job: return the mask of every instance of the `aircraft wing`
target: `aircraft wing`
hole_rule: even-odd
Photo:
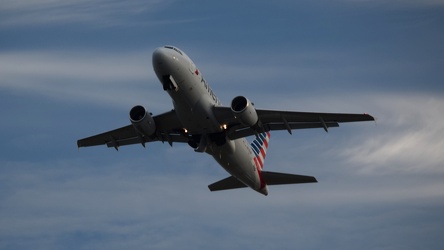
[[[230,107],[225,107],[217,106],[213,108],[217,120],[222,124],[226,124],[228,129],[228,138],[233,139],[254,135],[260,132],[274,130],[286,130],[290,133],[294,129],[322,128],[327,132],[329,127],[339,127],[339,123],[366,121],[374,121],[374,119],[371,115],[365,114],[332,113],[303,112],[256,109],[256,110],[260,124],[259,124],[263,131],[257,131],[240,123],[234,116]]]
[[[155,134],[149,137],[140,135],[132,125],[128,125],[120,128],[96,135],[78,140],[77,143],[78,147],[84,147],[102,145],[106,145],[109,147],[113,147],[117,149],[121,146],[135,144],[141,144],[145,147],[145,143],[156,141],[167,141],[171,146],[173,142],[188,142],[188,137],[182,133],[183,130],[180,122],[174,110],[170,111],[153,117],[157,129]]]

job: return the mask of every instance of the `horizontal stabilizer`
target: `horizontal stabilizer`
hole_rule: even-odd
[[[247,187],[246,185],[241,182],[236,178],[233,176],[231,176],[229,177],[214,183],[208,186],[211,192],[212,191],[216,191],[241,188]]]
[[[315,183],[317,182],[316,178],[312,176],[308,176],[291,174],[272,172],[266,171],[262,171],[261,173],[264,180],[267,185],[277,185],[290,184],[311,183]]]
[[[262,171],[261,174],[264,180],[267,185],[275,185],[292,184],[311,183],[315,183],[317,182],[316,178],[312,176],[308,176],[291,174],[272,172],[266,171]],[[214,183],[208,186],[211,191],[216,191],[234,189],[243,188],[248,187],[236,178],[231,176],[224,179]]]

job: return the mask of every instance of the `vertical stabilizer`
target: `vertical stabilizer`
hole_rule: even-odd
[[[255,155],[254,162],[255,160],[256,166],[257,166],[262,170],[263,168],[267,150],[270,138],[270,132],[266,132],[259,134],[253,141],[250,145]]]

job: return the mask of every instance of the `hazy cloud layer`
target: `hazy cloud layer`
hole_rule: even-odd
[[[388,171],[393,172],[426,172],[442,174],[444,170],[443,166],[444,158],[442,151],[444,147],[444,138],[440,135],[444,133],[444,119],[438,115],[444,107],[444,101],[441,96],[425,96],[420,94],[418,95],[386,96],[382,95],[377,97],[377,101],[374,105],[374,112],[377,112],[379,121],[377,131],[372,137],[367,139],[365,143],[349,149],[344,154],[352,163],[365,166],[361,171],[382,172]]]
[[[78,23],[97,26],[109,26],[118,25],[139,24],[131,17],[137,16],[143,13],[150,13],[161,10],[164,6],[168,5],[168,1],[160,1],[156,0],[146,1],[138,1],[124,2],[111,0],[77,1],[41,0],[31,1],[13,1],[5,0],[0,7],[0,13],[2,13],[2,21],[0,27],[10,27],[28,25],[57,25],[69,23]]]
[[[444,105],[442,42],[442,1],[311,1],[270,3],[265,1],[212,3],[173,1],[3,1],[0,6],[0,106],[2,139],[0,148],[0,249],[198,249],[202,248],[221,249],[235,248],[250,249],[442,249],[444,195],[443,148],[444,120],[441,116]],[[294,131],[291,136],[285,131],[272,133],[265,169],[274,171],[312,175],[318,179],[318,184],[271,186],[267,198],[248,189],[211,193],[206,186],[229,175],[207,155],[195,153],[188,145],[153,143],[144,148],[140,145],[123,147],[118,151],[104,147],[76,149],[77,139],[129,124],[127,111],[134,105],[142,104],[155,114],[172,109],[171,101],[154,75],[151,63],[151,52],[163,44],[177,45],[193,59],[219,98],[227,105],[235,95],[245,95],[259,108],[285,109],[307,111],[369,113],[378,118],[376,123],[342,124],[326,133],[322,129]]]

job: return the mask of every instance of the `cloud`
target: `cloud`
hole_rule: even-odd
[[[442,6],[444,5],[444,1],[442,0],[425,0],[421,1],[413,0],[394,0],[389,2],[382,0],[346,0],[347,2],[364,3],[369,4],[367,3],[384,4],[388,4],[392,6],[403,7],[401,6],[408,7],[429,6]]]
[[[376,173],[399,172],[403,173],[407,172],[412,173],[443,173],[444,156],[441,151],[444,147],[444,119],[440,114],[444,107],[444,101],[441,95],[382,95],[375,96],[372,106],[373,111],[378,118],[378,124],[371,136],[367,134],[363,137],[359,139],[364,141],[341,152],[342,156],[346,158],[351,165],[360,166],[363,173]]]
[[[333,13],[323,4],[288,6],[275,17],[266,7],[250,17],[236,5],[210,6],[200,9],[188,2],[172,5],[168,2],[72,1],[7,1],[0,5],[0,27],[7,38],[16,27],[30,28],[28,33],[13,32],[10,43],[24,51],[0,51],[0,87],[4,114],[2,154],[0,161],[0,249],[116,249],[173,248],[192,249],[265,248],[292,249],[297,245],[305,249],[398,249],[415,248],[440,249],[442,245],[444,195],[441,147],[444,124],[441,117],[443,102],[439,63],[434,43],[417,43],[417,39],[436,42],[436,27],[422,26],[420,30],[396,29],[382,22],[396,13],[372,9],[347,8],[332,2]],[[139,145],[115,150],[102,147],[77,150],[75,144],[77,138],[129,123],[126,117],[115,118],[131,105],[145,103],[162,112],[171,108],[171,100],[163,91],[151,68],[151,48],[128,52],[128,45],[114,41],[112,53],[103,52],[103,35],[120,34],[107,26],[161,23],[187,21],[174,19],[170,12],[193,16],[210,15],[221,23],[207,22],[165,30],[161,25],[155,33],[135,25],[130,38],[142,41],[176,41],[195,61],[217,94],[227,102],[237,94],[245,94],[260,108],[289,109],[305,111],[344,112],[368,112],[378,117],[377,127],[370,123],[344,124],[326,134],[322,129],[294,131],[292,137],[285,131],[273,133],[266,164],[266,170],[315,175],[320,182],[316,184],[279,186],[270,186],[270,195],[265,197],[249,189],[210,193],[205,186],[228,175],[210,156],[196,153],[186,145],[151,144],[145,149]],[[75,29],[83,30],[86,23],[101,32],[86,32],[88,50],[72,50],[72,41],[56,40],[56,46],[65,50],[31,51],[40,45],[16,42],[32,40],[41,28],[56,31],[79,25]],[[225,18],[232,8],[239,9],[229,21]],[[435,14],[420,10],[421,17]],[[348,23],[353,23],[356,30],[349,30]],[[276,21],[267,24],[267,17]]]
[[[137,22],[130,17],[138,16],[143,13],[157,11],[170,3],[166,1],[160,1],[156,0],[146,1],[138,1],[124,2],[111,0],[75,1],[44,0],[22,1],[5,0],[0,7],[1,23],[3,27],[43,24],[49,24],[58,25],[62,23],[87,23],[97,26],[101,26],[137,24]]]
[[[120,152],[120,161],[113,157],[112,150],[107,156],[102,155],[98,165],[94,165],[86,152],[80,158],[52,160],[49,168],[46,163],[2,162],[1,192],[2,206],[0,210],[3,215],[0,219],[1,246],[13,246],[25,248],[44,249],[67,245],[81,248],[120,249],[124,247],[142,248],[146,246],[155,249],[181,247],[185,249],[205,248],[224,249],[237,246],[250,249],[259,245],[265,248],[276,246],[282,249],[290,249],[297,243],[317,249],[325,247],[338,246],[346,242],[352,245],[358,244],[368,237],[374,238],[371,244],[391,245],[390,239],[380,238],[394,227],[402,227],[401,231],[395,230],[399,235],[416,235],[415,240],[423,239],[424,235],[414,231],[410,232],[411,214],[422,217],[426,211],[413,209],[417,201],[425,200],[422,206],[429,207],[429,200],[441,201],[442,193],[419,196],[430,192],[433,185],[387,186],[382,185],[376,186],[374,181],[365,181],[364,185],[351,182],[347,185],[325,182],[311,185],[273,186],[269,197],[264,197],[248,189],[212,193],[205,187],[213,177],[191,170],[187,173],[178,173],[164,168],[160,174],[140,164],[146,163],[147,155],[134,157],[131,153]],[[333,230],[338,231],[339,236],[325,237]],[[194,155],[192,159],[210,158],[204,155]],[[349,235],[346,240],[341,238],[341,234]],[[155,155],[148,161],[157,162]],[[434,189],[443,187],[435,184]],[[170,163],[167,168],[175,168]],[[443,226],[435,225],[438,230]],[[267,225],[266,234],[263,226]],[[401,202],[402,208],[397,207]]]
[[[29,75],[31,78],[44,76],[51,77],[63,77],[70,78],[74,77],[82,79],[101,80],[120,80],[127,79],[131,80],[145,78],[150,74],[147,74],[145,68],[149,66],[144,64],[151,61],[150,51],[140,51],[143,53],[121,54],[122,53],[107,54],[80,52],[2,52],[0,64],[2,67],[2,73],[9,77],[17,77],[21,75]]]
[[[0,88],[23,93],[30,93],[53,98],[82,102],[89,102],[104,105],[121,106],[133,105],[135,100],[144,101],[148,98],[152,100],[152,105],[159,103],[166,104],[167,98],[161,98],[157,93],[161,93],[161,88],[151,66],[151,53],[153,48],[141,51],[126,53],[117,53],[109,54],[97,52],[93,53],[83,52],[49,52],[45,51],[33,52],[6,52],[0,53],[0,73],[2,77],[0,84]],[[138,92],[139,88],[144,90]]]

